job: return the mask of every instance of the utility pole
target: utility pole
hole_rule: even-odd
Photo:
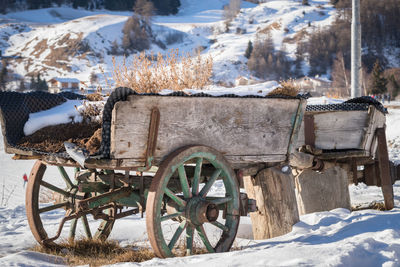
[[[352,98],[356,97],[360,97],[362,95],[361,90],[361,34],[360,11],[360,0],[352,0],[352,16],[351,39],[351,96]]]

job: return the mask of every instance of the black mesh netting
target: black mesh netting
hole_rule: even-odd
[[[379,110],[383,113],[385,114],[387,113],[387,109],[378,101],[368,96],[361,96],[363,97],[354,98],[339,104],[314,105],[307,105],[306,110],[307,111],[340,111],[363,110],[368,110],[369,106],[373,105]]]
[[[84,99],[84,96],[68,92],[56,94],[51,94],[46,92],[42,92],[37,92],[24,93],[12,92],[0,92],[0,109],[2,113],[3,123],[3,129],[8,145],[18,148],[17,144],[20,139],[24,136],[23,129],[26,122],[29,118],[29,114],[49,109],[53,107],[61,104],[68,99]]]

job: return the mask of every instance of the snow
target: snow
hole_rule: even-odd
[[[343,209],[338,209],[304,215],[289,234],[266,240],[252,240],[251,222],[249,217],[242,217],[236,240],[234,246],[243,248],[231,252],[215,254],[200,255],[180,258],[162,259],[157,258],[141,263],[121,263],[115,265],[122,266],[240,266],[297,266],[301,265],[310,266],[400,266],[400,187],[400,180],[394,184],[395,208],[390,211],[364,210],[353,212]],[[28,250],[36,245],[27,223],[24,205],[24,190],[22,176],[24,172],[29,172],[33,165],[33,161],[12,161],[10,155],[4,153],[4,145],[1,139],[0,144],[0,165],[2,169],[2,177],[0,177],[0,195],[4,183],[5,187],[4,197],[8,199],[6,206],[3,200],[0,209],[0,266],[53,266],[62,263],[62,259]],[[134,244],[148,246],[145,221],[138,215],[133,215],[117,221],[110,238],[120,241],[122,245],[129,245]],[[352,205],[360,205],[373,202],[383,202],[381,188],[359,184],[349,186]],[[387,119],[387,133],[388,143],[398,143],[400,132],[398,125],[400,118],[400,109],[394,108],[400,105],[392,102]],[[62,218],[63,212],[55,211],[46,215],[45,227],[54,231]],[[335,102],[331,98],[310,98],[308,103]],[[391,157],[399,155],[399,147],[389,147]],[[56,168],[49,167],[48,180],[58,174]],[[95,229],[98,225],[89,217],[91,229]],[[84,232],[79,227],[77,232]],[[72,170],[68,170],[71,176]]]
[[[28,120],[25,124],[24,129],[24,135],[30,135],[40,129],[48,126],[68,123],[73,122],[82,122],[82,117],[78,110],[78,106],[82,106],[82,101],[78,100],[67,100],[66,102],[60,105],[47,110],[42,111],[35,113],[31,113]]]
[[[164,259],[157,258],[141,263],[122,263],[116,265],[131,266],[297,266],[400,266],[400,180],[394,185],[395,207],[392,211],[365,210],[353,212],[343,209],[338,209],[304,215],[289,234],[266,240],[252,240],[251,222],[249,217],[242,217],[235,245],[243,249],[225,253],[201,255],[180,258]],[[302,30],[308,32],[331,25],[336,12],[328,0],[310,0],[310,6],[303,6],[299,0],[270,1],[257,5],[243,1],[240,12],[232,22],[229,31],[225,32],[222,7],[230,0],[181,0],[182,6],[177,16],[156,16],[153,20],[152,29],[158,39],[164,42],[169,34],[182,34],[182,41],[170,45],[164,50],[153,44],[151,51],[165,53],[169,49],[179,48],[180,52],[193,52],[195,48],[203,47],[202,56],[212,56],[214,64],[213,85],[201,91],[214,95],[234,93],[240,95],[265,95],[279,85],[276,81],[262,81],[258,84],[227,88],[215,85],[219,82],[228,86],[233,85],[239,76],[254,80],[246,65],[247,61],[244,55],[249,39],[253,42],[267,37],[259,31],[275,23],[280,26],[270,31],[276,49],[285,49],[290,59],[295,59],[296,44],[286,41]],[[53,77],[69,77],[88,82],[91,72],[100,73],[100,68],[105,69],[105,76],[112,72],[112,57],[109,53],[112,44],[116,39],[120,45],[122,27],[132,12],[116,12],[101,10],[90,11],[62,6],[52,8],[11,13],[0,16],[0,48],[6,56],[21,56],[23,60],[10,62],[9,68],[21,76],[41,70],[42,77],[49,79]],[[25,192],[22,176],[31,170],[34,161],[13,161],[10,154],[5,154],[3,140],[0,136],[0,247],[0,266],[55,266],[63,263],[62,259],[28,250],[37,244],[30,231],[25,212]],[[79,111],[83,106],[82,101],[69,101],[50,110],[31,115],[25,127],[27,135],[45,126],[81,120]],[[122,245],[136,244],[148,246],[145,220],[137,214],[117,221],[110,238],[120,241]],[[387,137],[390,159],[400,164],[400,103],[391,103],[387,117]],[[91,48],[91,52],[61,60],[57,57],[57,63],[66,63],[71,69],[50,65],[48,58],[52,50],[67,46],[68,42],[61,41],[68,34],[68,40],[80,39]],[[363,205],[376,201],[383,201],[381,188],[360,184],[349,186],[352,205]],[[45,227],[54,233],[63,215],[59,210],[46,213]],[[307,104],[332,104],[344,101],[323,97],[309,99]],[[46,180],[59,176],[57,169],[49,167],[46,173]],[[391,66],[399,65],[397,51],[393,51]],[[99,225],[89,217],[91,230]],[[236,28],[246,29],[246,33],[236,34]],[[186,93],[195,94],[200,90],[185,90]],[[308,73],[308,64],[303,64],[303,72]],[[117,55],[116,61],[121,63],[122,57]],[[41,49],[41,43],[44,39],[46,44]],[[69,176],[73,175],[72,170],[68,170]],[[170,92],[164,89],[163,94]],[[78,233],[84,229],[78,228]]]

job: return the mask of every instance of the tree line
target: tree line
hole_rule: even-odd
[[[64,4],[72,6],[74,8],[78,8],[78,7],[92,10],[95,9],[104,8],[109,10],[128,11],[132,10],[132,8],[137,0],[21,0],[0,0],[0,13],[4,13],[8,10],[19,9],[25,9],[23,8],[31,9],[48,8],[56,5],[60,6]],[[179,10],[180,4],[181,6],[180,0],[150,0],[153,4],[155,9],[154,9],[157,14],[162,15],[176,14]]]

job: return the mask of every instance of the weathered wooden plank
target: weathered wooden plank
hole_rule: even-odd
[[[225,155],[232,163],[241,162],[262,162],[266,160],[273,162],[285,160],[292,129],[298,106],[300,100],[243,98],[211,98],[195,97],[191,98],[162,96],[130,96],[128,101],[118,102],[113,109],[111,144],[111,157],[115,159],[143,159],[146,151],[151,108],[156,107],[160,110],[160,120],[155,157],[156,161],[162,159],[176,149],[185,146],[194,144],[211,146]],[[304,107],[300,112],[304,112]]]
[[[261,171],[254,179],[249,176],[244,176],[244,185],[249,198],[256,199],[258,211],[250,213],[252,224],[254,239],[264,239],[279,236],[287,233],[291,231],[293,225],[299,221],[299,214],[295,194],[293,177],[290,172],[286,174],[277,168],[268,168]]]

